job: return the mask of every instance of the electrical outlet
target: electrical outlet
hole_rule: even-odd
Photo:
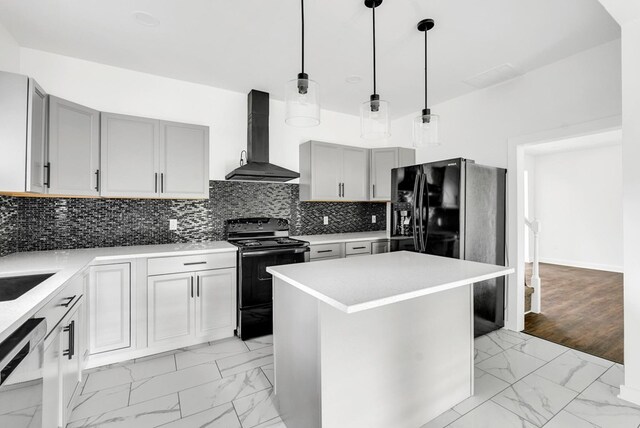
[[[177,219],[170,219],[169,222],[169,230],[170,230],[174,231],[178,229],[178,223]]]
[[[324,225],[328,225],[329,223],[329,218],[328,216],[324,216],[323,219],[323,223]]]
[[[377,223],[376,215],[372,215],[372,217],[371,221],[373,224]]]

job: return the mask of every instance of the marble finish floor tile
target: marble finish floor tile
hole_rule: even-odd
[[[531,338],[520,344],[514,346],[513,349],[517,350],[524,353],[548,362],[554,359],[569,350],[569,348],[541,339],[532,336]]]
[[[454,421],[458,419],[461,415],[454,410],[448,410],[442,414],[421,427],[422,428],[443,428],[448,426]]]
[[[10,386],[3,386],[0,395],[0,415],[14,412],[18,410],[30,408],[39,406],[41,404],[42,388],[42,383],[36,383],[32,384],[26,385],[24,387]]]
[[[268,364],[270,365],[262,366],[261,368],[263,372],[271,384],[271,385],[275,386],[275,379],[274,364]]]
[[[572,400],[577,396],[577,392],[556,384],[542,377],[532,374],[515,383],[505,390],[491,399],[496,403],[531,422],[537,426],[542,426],[552,418]]]
[[[233,356],[224,358],[216,361],[223,377],[239,373],[255,368],[271,364],[273,364],[273,349],[271,345],[266,347]]]
[[[606,367],[595,362],[594,357],[588,355],[574,350],[570,350],[553,360],[543,367],[536,371],[537,374],[551,381],[571,389],[577,392],[581,392],[588,386],[606,372],[608,368],[612,366],[612,362]]]
[[[582,419],[575,416],[565,410],[564,410],[559,413],[552,419],[548,423],[544,425],[544,428],[602,428]]]
[[[280,417],[276,418],[258,425],[253,428],[287,428],[285,424]]]
[[[602,382],[608,385],[619,389],[621,385],[624,384],[624,367],[620,364],[615,364],[605,372],[599,379]]]
[[[177,368],[179,370],[201,364],[208,363],[224,358],[250,351],[248,348],[240,339],[230,339],[200,346],[187,348],[176,351],[175,356]]]
[[[244,342],[248,347],[251,350],[253,350],[266,347],[267,346],[272,346],[273,344],[273,335],[269,335],[261,337],[260,337],[248,340]]]
[[[119,385],[126,384],[171,372],[176,371],[175,359],[173,355],[168,355],[143,361],[139,363],[129,363],[94,372],[88,375],[87,381],[82,392],[84,394],[105,389]]]
[[[166,395],[179,392],[220,378],[215,362],[213,363],[203,364],[177,371],[146,379],[132,383],[129,405],[142,402]]]
[[[474,395],[473,395],[452,408],[459,414],[465,414],[490,399],[494,396],[507,388],[510,384],[480,369],[476,368],[474,371]]]
[[[130,384],[126,384],[89,393],[78,396],[69,421],[74,421],[80,419],[84,419],[105,413],[109,411],[127,407],[129,403]]]
[[[75,421],[67,425],[67,428],[92,428],[96,427],[105,428],[147,428],[156,427],[180,418],[180,407],[177,393],[135,405],[112,411],[96,416]]]
[[[41,407],[36,406],[33,407],[16,410],[0,415],[0,427],[21,428],[29,428],[33,426],[34,418],[37,414],[41,416]],[[40,426],[39,424],[34,426]]]
[[[454,428],[533,428],[537,427],[523,418],[513,413],[492,401],[488,401],[450,424],[449,427]]]
[[[275,406],[275,397],[273,389],[267,389],[233,401],[234,407],[237,413],[243,428],[252,428],[279,416],[278,412]]]
[[[509,349],[477,364],[477,367],[507,382],[512,383],[522,378],[544,365],[545,361],[539,359],[513,349]]]
[[[194,414],[161,426],[163,428],[194,428],[198,427],[215,428],[241,428],[241,424],[231,403],[227,403],[216,407],[211,408],[199,413]]]
[[[481,352],[478,348],[474,348],[474,363],[478,363],[487,359],[491,357],[491,355],[482,351]]]
[[[179,394],[181,409],[183,417],[189,415],[226,403],[230,403],[237,399],[266,389],[270,389],[271,385],[259,367],[257,369],[220,379],[182,391]]]
[[[580,395],[567,406],[565,410],[573,415],[602,427],[637,428],[640,424],[640,407],[618,398],[619,388],[607,384],[598,380],[585,389]]]

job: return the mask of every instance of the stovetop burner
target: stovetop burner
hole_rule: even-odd
[[[256,240],[240,240],[242,241],[237,241],[237,244],[244,247],[258,247],[262,246],[262,243],[260,241]]]
[[[227,220],[227,227],[228,241],[236,245],[242,249],[272,249],[309,246],[307,242],[294,239],[288,237],[289,227],[289,223],[287,219],[267,218],[244,218]]]

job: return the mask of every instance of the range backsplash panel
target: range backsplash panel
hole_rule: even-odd
[[[225,239],[224,222],[228,218],[249,217],[279,217],[289,219],[291,224],[291,235],[319,234],[384,230],[386,223],[386,208],[384,203],[355,203],[299,202],[299,188],[297,184],[230,181],[210,181],[210,200],[83,199],[79,198],[39,198],[0,196],[0,257],[15,252],[62,249],[159,244],[181,242],[195,242]],[[178,231],[170,231],[168,227],[169,219],[178,219]],[[329,225],[323,225],[323,216],[329,216]],[[371,215],[377,216],[377,223],[371,223]]]

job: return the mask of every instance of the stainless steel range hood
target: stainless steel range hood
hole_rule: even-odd
[[[269,93],[253,90],[248,95],[248,130],[247,153],[247,164],[243,165],[227,174],[225,178],[231,180],[270,181],[285,182],[297,178],[299,178],[300,174],[273,164],[269,163]]]

